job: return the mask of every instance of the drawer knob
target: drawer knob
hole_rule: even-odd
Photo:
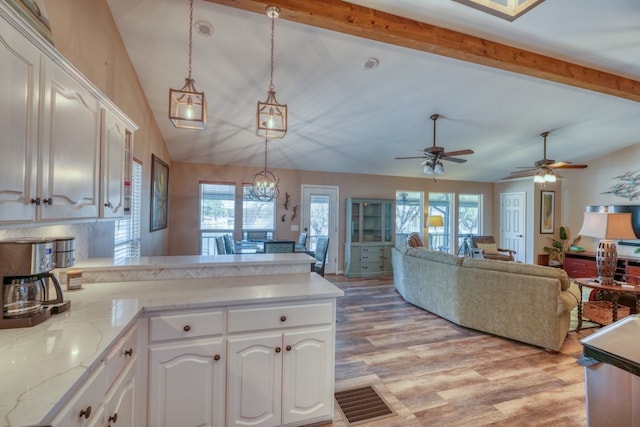
[[[281,348],[280,347],[276,347],[275,350],[276,353],[280,353],[281,352]]]
[[[283,322],[285,322],[287,320],[286,316],[281,316],[280,320]]]
[[[131,348],[127,349],[129,350],[125,350],[124,355],[127,356],[132,356],[133,354],[133,349]]]
[[[291,351],[292,349],[293,348],[289,345],[287,345],[286,348],[287,351]]]
[[[213,356],[213,358],[215,361],[219,361],[221,357],[219,354],[217,354]]]
[[[80,418],[85,417],[83,418],[87,419],[91,416],[92,408],[93,407],[89,406],[85,409],[82,409],[80,412],[79,416]]]
[[[183,327],[183,331],[188,332],[191,330],[191,329],[190,325],[186,325]]]
[[[116,423],[117,421],[118,416],[115,412],[113,416],[109,416],[108,418],[108,422],[111,422]]]

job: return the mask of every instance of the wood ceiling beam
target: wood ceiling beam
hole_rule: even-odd
[[[517,73],[640,102],[640,82],[605,72],[469,35],[338,0],[205,0],[214,3],[263,14],[267,5],[277,5],[281,10],[280,18],[312,26],[452,58]]]

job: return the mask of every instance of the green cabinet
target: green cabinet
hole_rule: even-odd
[[[345,275],[349,277],[367,277],[388,275],[392,274],[391,263],[391,249],[394,244],[395,202],[391,200],[375,199],[350,199],[346,199],[346,217],[347,221],[345,245]]]

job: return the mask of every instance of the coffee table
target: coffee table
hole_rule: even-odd
[[[640,314],[640,285],[635,285],[616,281],[612,284],[603,284],[596,278],[578,278],[572,280],[578,285],[580,292],[580,300],[578,306],[578,317],[577,321],[576,332],[580,330],[582,326],[582,305],[583,301],[582,294],[582,290],[583,286],[598,290],[598,299],[602,301],[604,292],[607,292],[611,294],[611,301],[613,305],[612,321],[618,320],[617,315],[617,303],[620,297],[624,294],[632,294],[635,300],[635,312]]]

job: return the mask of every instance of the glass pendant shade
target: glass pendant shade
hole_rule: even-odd
[[[431,164],[427,163],[424,167],[424,173],[430,175],[432,175],[434,173],[433,166],[432,168]]]
[[[257,121],[256,125],[257,129],[257,135],[266,138],[283,138],[287,131],[287,105],[279,104],[276,98],[275,91],[269,89],[266,101],[262,102],[258,101],[257,106]]]
[[[180,89],[170,89],[169,96],[170,109],[169,116],[171,122],[176,128],[199,129],[206,129],[207,106],[204,92],[198,92],[194,85],[194,79],[187,78],[184,86]]]
[[[443,164],[439,161],[435,164],[435,165],[433,169],[434,174],[443,174],[444,172]]]

